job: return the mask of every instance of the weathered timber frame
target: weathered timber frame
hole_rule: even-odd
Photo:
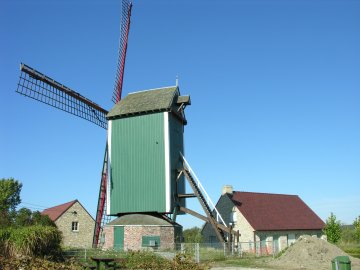
[[[192,210],[185,207],[179,206],[179,211],[189,214],[206,222],[210,223],[214,230],[219,242],[224,243],[228,243],[229,250],[231,246],[230,246],[233,241],[233,236],[235,236],[238,242],[240,236],[239,231],[234,231],[232,226],[228,227],[224,224],[218,222],[213,213],[210,207],[196,182],[191,173],[191,170],[188,169],[184,163],[183,168],[179,170],[177,178],[178,181],[182,175],[184,175],[189,184],[193,191],[193,193],[187,194],[178,194],[178,199],[185,199],[195,197],[197,197],[206,215],[206,216],[200,214]],[[227,240],[225,233],[229,234]]]
[[[22,63],[20,67],[20,75],[18,85],[16,92],[20,94],[41,102],[79,117],[89,121],[107,130],[107,125],[106,114],[109,112],[89,99],[74,91],[68,87],[60,83],[27,65]]]

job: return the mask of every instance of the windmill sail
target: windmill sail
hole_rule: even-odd
[[[54,80],[47,76],[24,64],[21,64],[21,72],[18,85],[16,92],[23,95],[34,99],[87,120],[107,130],[107,122],[106,117],[107,111],[95,103],[76,92]]]
[[[118,52],[118,58],[116,75],[114,88],[112,100],[115,104],[121,100],[122,89],[124,74],[126,54],[127,50],[128,38],[130,27],[130,19],[131,15],[132,3],[128,0],[123,0],[122,3],[121,24],[120,29],[120,34]]]
[[[130,0],[122,0],[122,7],[121,18],[120,33],[118,53],[118,58],[116,74],[114,90],[112,100],[114,103],[118,103],[121,99],[125,64],[126,53],[127,49],[128,38],[130,27],[130,18],[131,14],[132,4]],[[101,247],[101,237],[105,225],[109,220],[109,216],[106,215],[107,185],[108,181],[107,166],[108,158],[107,147],[106,151],[101,179],[97,210],[96,217],[93,240],[93,247]]]

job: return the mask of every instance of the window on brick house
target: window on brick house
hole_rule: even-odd
[[[234,206],[230,214],[230,222],[235,223],[237,222],[237,219],[236,206]],[[233,225],[235,225],[234,223]]]
[[[79,229],[78,222],[72,222],[72,231],[78,231]]]

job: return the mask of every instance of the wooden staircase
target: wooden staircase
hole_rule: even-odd
[[[205,221],[210,223],[214,230],[219,242],[226,243],[227,239],[225,232],[231,234],[231,228],[228,228],[226,224],[217,210],[211,201],[208,195],[193,171],[186,160],[181,153],[181,157],[183,162],[183,168],[179,170],[178,180],[183,173],[193,191],[194,194],[183,194],[179,195],[180,198],[189,197],[197,197],[201,206],[206,215],[206,216],[201,215],[196,212],[191,210],[184,207],[180,207],[180,211],[190,214]],[[209,204],[209,200],[212,205],[215,208],[212,210]]]

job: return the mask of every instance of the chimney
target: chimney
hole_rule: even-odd
[[[222,189],[222,195],[229,194],[231,194],[232,196],[233,192],[233,186],[231,185],[224,185]]]

